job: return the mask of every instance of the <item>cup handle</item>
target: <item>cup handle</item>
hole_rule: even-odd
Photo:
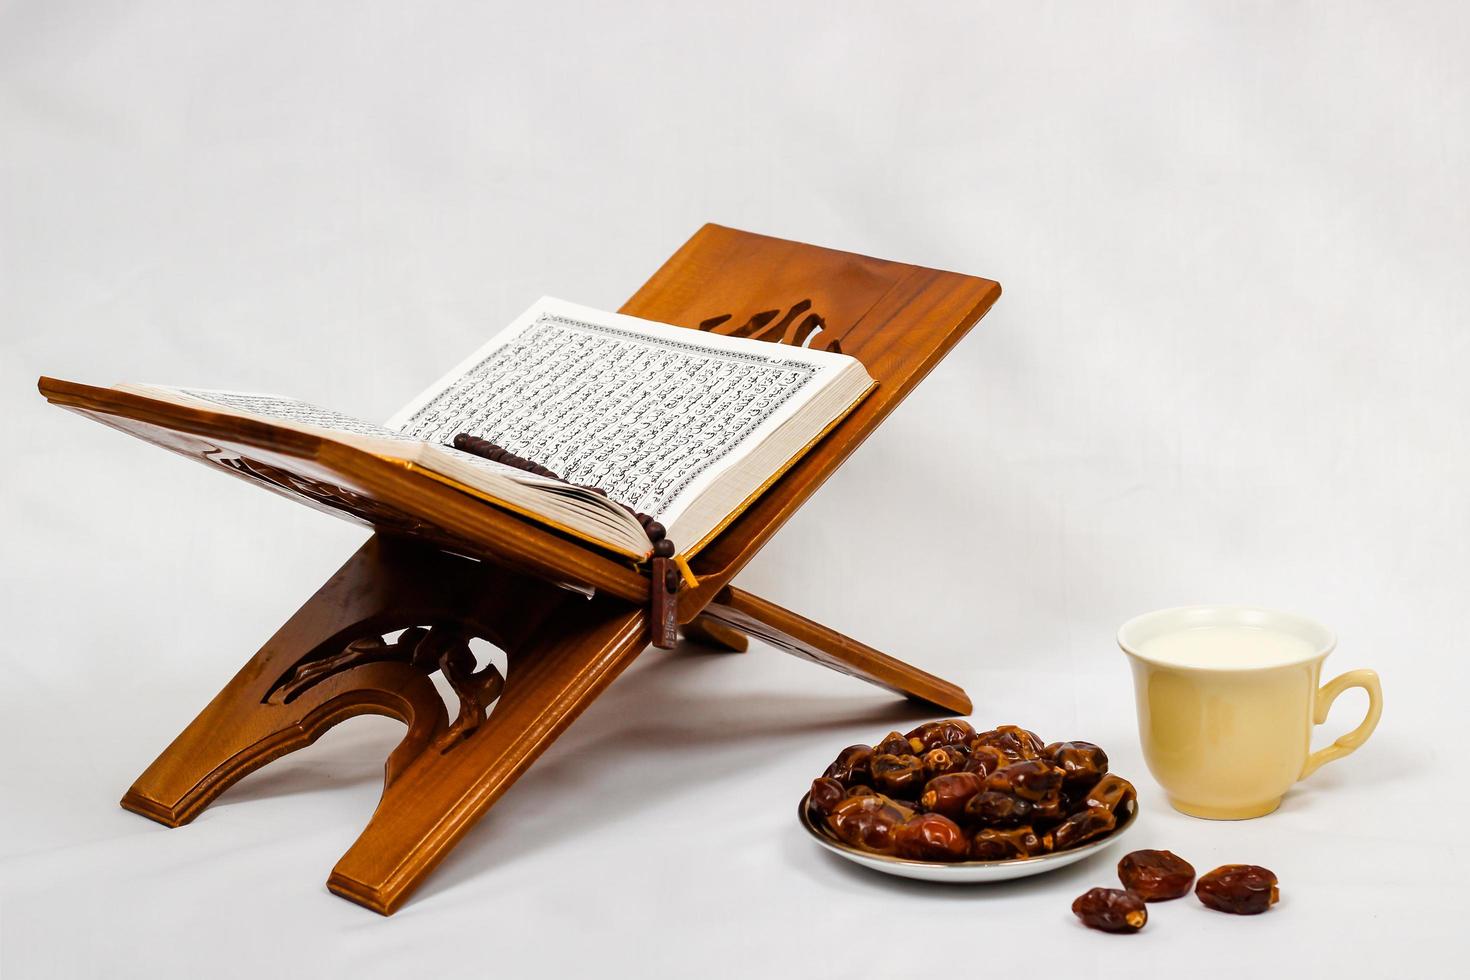
[[[1315,697],[1314,723],[1319,725],[1325,722],[1336,698],[1345,691],[1355,687],[1364,689],[1369,699],[1368,711],[1364,720],[1356,729],[1336,739],[1332,745],[1312,753],[1307,757],[1299,779],[1305,779],[1324,764],[1352,753],[1368,739],[1378,724],[1382,711],[1382,693],[1378,675],[1371,669],[1359,669],[1347,672],[1335,678],[1319,689]]]

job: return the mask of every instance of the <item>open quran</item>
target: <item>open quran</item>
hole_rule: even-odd
[[[423,472],[508,510],[640,561],[654,551],[644,524],[649,518],[661,524],[683,558],[696,552],[864,398],[875,383],[858,360],[844,354],[679,328],[545,298],[380,425],[281,395],[125,383],[114,388],[134,395],[241,417],[330,439]],[[452,444],[461,435],[473,436],[536,464],[540,473],[461,451]]]

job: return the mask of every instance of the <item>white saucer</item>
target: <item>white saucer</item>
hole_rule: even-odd
[[[1118,842],[1137,823],[1137,801],[1128,803],[1116,828],[1104,837],[1073,849],[1033,857],[994,861],[933,862],[907,859],[859,850],[836,839],[810,819],[807,807],[807,797],[803,796],[799,806],[799,819],[803,827],[826,849],[848,860],[883,873],[914,879],[955,883],[985,883],[1025,877],[1059,869],[1088,857]]]

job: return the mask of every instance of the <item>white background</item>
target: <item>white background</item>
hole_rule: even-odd
[[[1466,605],[1469,491],[1470,13],[1450,3],[702,4],[82,3],[0,2],[0,405],[7,431],[0,471],[0,976],[11,978],[217,975],[614,976],[1242,975],[1443,975],[1464,954]],[[981,725],[1011,721],[1104,744],[1143,794],[1135,846],[1172,847],[1204,869],[1229,861],[1261,862],[1281,875],[1283,903],[1255,920],[1211,914],[1191,898],[1156,908],[1146,932],[1128,939],[1084,931],[1067,912],[1073,896],[1111,878],[1107,857],[1024,883],[964,889],[901,883],[844,865],[801,836],[794,801],[836,749],[919,717],[879,691],[758,646],[744,657],[650,651],[586,713],[393,919],[382,919],[327,894],[324,877],[372,812],[397,723],[360,718],[240,784],[189,827],[171,832],[116,807],[121,791],[365,534],[45,405],[33,388],[40,373],[104,384],[127,379],[281,391],[375,419],[391,412],[543,293],[613,309],[705,220],[1001,280],[1000,304],[742,576],[750,588],[967,686]],[[1128,674],[1112,634],[1133,613],[1190,601],[1249,601],[1314,615],[1340,633],[1329,668],[1377,667],[1388,698],[1382,727],[1364,750],[1301,784],[1275,816],[1232,825],[1173,814],[1140,761]],[[1363,699],[1342,698],[1318,743],[1356,725]]]

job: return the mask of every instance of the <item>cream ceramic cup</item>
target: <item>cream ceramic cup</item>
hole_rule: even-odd
[[[1378,675],[1367,668],[1347,672],[1319,687],[1322,663],[1335,647],[1335,636],[1324,626],[1301,616],[1242,606],[1194,606],[1155,611],[1130,620],[1119,629],[1117,641],[1130,660],[1134,678],[1140,736],[1146,763],[1176,809],[1194,816],[1216,819],[1245,819],[1274,812],[1289,788],[1325,763],[1351,753],[1370,737],[1382,713],[1382,697]],[[1312,726],[1325,722],[1333,701],[1345,690],[1361,686],[1370,698],[1366,718],[1357,728],[1322,750],[1310,752]]]

